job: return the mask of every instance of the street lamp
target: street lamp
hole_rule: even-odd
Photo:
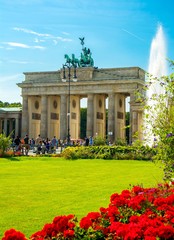
[[[70,136],[71,138],[70,131],[70,120],[71,116],[70,111],[70,89],[71,83],[70,85],[71,81],[71,69],[73,69],[73,79],[72,77],[73,82],[77,82],[76,70],[77,66],[76,65],[71,63],[72,62],[65,62],[67,63],[63,64],[63,75],[62,82],[66,82],[67,81],[66,78],[66,70],[65,70],[67,67],[68,71],[68,108],[67,117],[68,121],[67,134],[67,145],[69,146],[71,145],[71,141]]]

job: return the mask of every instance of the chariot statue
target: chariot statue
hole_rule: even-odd
[[[91,56],[92,54],[89,48],[84,47],[84,39],[86,38],[82,37],[84,38],[79,38],[81,42],[82,47],[82,51],[80,57],[80,59],[76,58],[75,55],[76,54],[72,54],[71,58],[69,55],[65,54],[64,56],[66,60],[65,66],[66,64],[71,65],[75,68],[78,67],[92,67],[94,66],[94,62],[92,57]]]
[[[92,67],[94,66],[94,62],[92,57],[91,56],[92,54],[89,48],[84,47],[84,37],[82,38],[78,38],[81,40],[82,50],[81,56],[80,59],[80,67]]]

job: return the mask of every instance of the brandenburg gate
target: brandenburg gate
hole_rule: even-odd
[[[42,138],[51,138],[55,136],[59,139],[64,140],[67,138],[68,118],[69,116],[70,132],[71,139],[80,139],[80,100],[87,97],[87,119],[86,136],[99,136],[104,137],[108,136],[108,140],[113,142],[119,139],[125,139],[125,125],[126,103],[126,98],[130,96],[130,141],[134,141],[133,136],[137,131],[140,140],[142,137],[141,129],[142,121],[142,108],[140,103],[136,102],[135,90],[145,84],[145,71],[138,67],[110,68],[104,68],[100,69],[95,67],[90,50],[84,47],[84,38],[79,40],[81,40],[82,48],[81,58],[78,62],[73,53],[71,58],[65,54],[66,62],[62,68],[56,71],[42,72],[28,72],[24,73],[25,77],[24,81],[17,84],[22,90],[23,105],[22,114],[22,136],[28,134],[30,138],[35,138],[40,134]],[[77,79],[75,82],[71,78],[70,72],[75,68]],[[106,130],[106,99],[108,99],[108,121]],[[65,75],[69,77],[69,83],[64,81]]]

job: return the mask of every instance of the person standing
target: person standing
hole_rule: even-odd
[[[57,142],[56,136],[54,136],[51,141],[51,146],[53,147],[53,151],[56,152]]]
[[[89,146],[89,138],[87,136],[85,139],[85,146]]]
[[[36,139],[35,143],[37,146],[40,142],[41,140],[42,142],[42,138],[40,137],[40,133]]]
[[[38,137],[37,137],[35,142],[37,150],[35,151],[38,153],[40,153],[41,149],[42,138],[41,138],[39,133]]]
[[[21,141],[19,137],[20,136],[16,136],[15,141],[14,139],[15,147],[16,151],[20,150],[20,147]]]
[[[29,138],[27,134],[26,135],[24,138],[24,143],[23,147],[25,148],[25,154],[28,155],[29,149]]]
[[[93,144],[93,139],[91,135],[89,138],[89,145],[92,146]]]

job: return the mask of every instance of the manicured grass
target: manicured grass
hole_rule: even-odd
[[[59,158],[42,157],[38,158],[30,157],[19,157],[12,160],[0,158],[0,238],[7,229],[14,228],[23,232],[28,237],[33,233],[41,229],[45,223],[52,222],[53,218],[58,215],[75,214],[79,220],[89,212],[94,211],[98,211],[101,206],[106,207],[109,202],[109,198],[112,193],[116,192],[120,193],[124,189],[128,189],[132,185],[143,184],[144,187],[152,187],[162,182],[163,173],[161,168],[153,163],[144,161],[118,160],[66,160]]]

